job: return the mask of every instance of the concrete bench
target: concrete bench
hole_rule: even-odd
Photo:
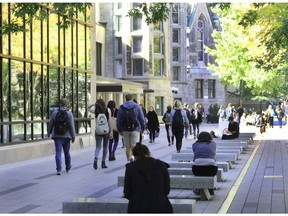
[[[173,168],[190,168],[190,170],[193,164],[193,162],[169,162],[170,167]],[[223,169],[224,172],[228,172],[229,168],[229,163],[227,162],[220,162],[218,161],[216,162],[218,167],[219,168]]]
[[[173,189],[195,189],[195,188],[199,189],[200,193],[200,199],[203,200],[210,200],[211,196],[208,189],[211,188],[217,188],[217,178],[216,176],[210,177],[203,176],[183,175],[170,175],[170,188]],[[118,186],[124,186],[124,176],[118,176]]]
[[[235,164],[237,159],[237,154],[233,153],[217,153],[216,156],[216,161],[228,162],[230,168],[233,168],[232,164]],[[193,161],[194,155],[193,153],[173,153],[172,156],[172,161]]]
[[[240,151],[241,150],[233,149],[218,149],[217,147],[217,154],[222,153],[235,153],[237,155],[237,159],[240,159],[241,156],[239,155],[241,154]],[[183,149],[182,151],[181,149],[181,153],[192,153],[192,149]]]
[[[217,147],[220,146],[224,146],[239,147],[239,146],[242,147],[244,149],[248,148],[248,142],[246,141],[226,141],[219,140],[215,141],[217,145]]]
[[[74,199],[66,201],[62,203],[62,212],[65,213],[83,213],[81,214],[88,213],[127,213],[128,200],[124,198],[74,198]],[[196,213],[196,199],[169,199],[172,205],[174,213],[185,213],[187,214],[192,213]]]
[[[220,150],[224,149],[228,149],[231,150],[229,149],[234,150],[235,149],[240,151],[240,154],[242,154],[244,150],[242,146],[230,146],[226,145],[222,146],[221,145],[217,145],[217,149]],[[187,146],[187,149],[191,149],[189,150],[192,151],[192,144],[191,146]]]
[[[191,167],[189,168],[178,168],[180,167],[176,168],[171,167],[168,169],[169,175],[193,175]],[[222,168],[218,168],[218,171],[216,175],[217,177],[217,182],[221,182],[225,181],[223,174],[223,170]]]

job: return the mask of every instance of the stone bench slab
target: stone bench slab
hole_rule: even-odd
[[[190,170],[193,164],[193,162],[169,162],[170,168],[190,168]],[[229,168],[229,163],[227,162],[220,162],[218,161],[216,162],[218,167],[219,168],[223,169],[224,172],[228,172]]]
[[[173,189],[195,189],[195,188],[199,189],[200,193],[200,199],[203,200],[210,200],[211,196],[208,189],[211,188],[217,188],[217,178],[216,176],[210,177],[202,176],[182,175],[170,175],[170,188]],[[118,176],[118,186],[124,186],[124,176]]]
[[[75,198],[71,200],[62,203],[62,212],[65,213],[127,213],[128,200],[124,198]],[[196,199],[169,199],[172,205],[174,213],[196,213]]]
[[[237,159],[240,159],[241,156],[239,155],[241,154],[240,151],[241,150],[235,149],[217,149],[217,154],[222,153],[235,153],[237,155]],[[191,153],[192,151],[192,149],[188,150],[190,149],[184,149],[180,151],[182,152],[180,153]]]

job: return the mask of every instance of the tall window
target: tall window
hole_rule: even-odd
[[[173,72],[172,81],[180,81],[180,66],[173,66]]]
[[[158,115],[163,115],[164,105],[164,97],[160,97],[158,96],[156,97],[155,98],[155,111],[157,114]]]
[[[179,29],[173,29],[172,42],[175,43],[180,43],[180,40]]]
[[[142,50],[142,37],[132,37],[133,44],[132,45],[133,53],[140,53]]]
[[[99,76],[103,75],[102,74],[102,44],[97,42],[96,43],[96,74]]]
[[[143,59],[132,59],[132,64],[133,76],[143,76]]]
[[[216,84],[216,80],[214,79],[209,79],[208,82],[208,98],[215,98],[216,88],[215,90]]]
[[[180,52],[180,48],[176,47],[173,47],[173,59],[172,57],[173,62],[179,62],[180,58],[179,60]]]
[[[203,98],[203,81],[202,79],[198,79],[194,81],[196,81],[195,97],[199,99]]]
[[[138,17],[133,17],[132,20],[132,29],[133,31],[140,30],[142,27],[142,16]]]
[[[154,59],[154,76],[162,76],[163,74],[163,59]]]
[[[163,32],[163,22],[162,21],[158,21],[158,22],[154,24],[154,30],[157,30]]]
[[[198,61],[204,61],[204,29],[205,25],[204,20],[205,19],[201,18],[198,20],[197,37],[197,41],[198,57]]]
[[[122,16],[118,15],[116,17],[116,26],[115,24],[116,28],[116,31],[119,32],[121,31],[122,27]]]
[[[154,37],[154,53],[164,54],[163,53],[163,38],[161,37]]]
[[[117,54],[122,54],[122,38],[120,37],[115,38],[117,39]]]
[[[90,20],[88,9],[84,13],[77,11],[79,22],[74,23],[66,29],[60,29],[57,24],[59,16],[48,8],[49,12],[49,19],[41,21],[33,19],[30,26],[28,22],[24,24],[28,31],[17,34],[1,35],[0,50],[1,57],[0,62],[0,145],[20,144],[37,140],[43,140],[48,139],[47,134],[47,126],[52,112],[59,107],[60,98],[65,97],[70,101],[70,109],[73,113],[74,117],[76,135],[90,132],[90,121],[85,113],[87,109],[88,98],[90,98],[91,81],[91,60],[94,62],[98,59],[91,59],[90,53],[91,44],[90,37],[90,29],[92,24],[86,21]],[[12,4],[4,2],[0,4],[1,18],[1,23],[7,23],[15,18],[12,11]]]
[[[172,8],[172,22],[176,24],[180,23],[179,22],[179,3],[175,3]]]

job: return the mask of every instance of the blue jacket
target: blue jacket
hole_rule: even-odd
[[[51,134],[51,139],[60,138],[68,138],[74,142],[75,140],[75,132],[74,119],[73,114],[69,111],[68,111],[66,107],[60,106],[60,110],[66,110],[68,115],[68,121],[69,127],[66,133],[62,135],[56,135],[54,131],[54,122],[57,112],[58,114],[58,109],[54,109],[53,113],[52,114],[49,122],[48,131],[48,136],[49,138]]]
[[[134,107],[134,111],[138,125],[135,131],[140,131],[145,129],[145,124],[143,112],[140,106],[136,103],[132,101],[128,101],[124,103],[123,102],[123,106],[129,109],[133,107]],[[119,132],[123,132],[121,125],[122,118],[123,108],[120,106],[118,110],[117,117],[117,128]]]

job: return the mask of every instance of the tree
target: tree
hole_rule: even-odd
[[[138,6],[133,8],[134,9],[129,10],[128,15],[130,17],[134,16],[137,17],[144,15],[145,15],[145,20],[146,24],[155,24],[159,22],[160,21],[166,21],[169,17],[170,7],[174,4],[170,3],[150,3],[150,5],[149,5],[146,3],[140,3]]]
[[[215,64],[209,66],[210,69],[214,70],[217,75],[223,79],[223,83],[227,85],[231,85],[238,90],[238,94],[244,96],[245,92],[251,95],[253,99],[262,100],[271,97],[278,97],[284,93],[287,89],[287,86],[285,82],[287,71],[286,66],[280,60],[282,56],[274,55],[274,59],[271,59],[270,63],[273,63],[273,67],[264,66],[264,64],[260,65],[259,61],[267,52],[267,45],[260,39],[271,26],[264,22],[256,22],[252,24],[251,20],[245,18],[245,23],[243,18],[249,14],[253,14],[252,11],[256,10],[254,4],[244,3],[233,3],[223,10],[216,10],[220,17],[221,24],[223,31],[219,32],[214,31],[213,35],[216,45],[216,49],[210,49],[206,46],[206,51],[211,55],[215,57]],[[259,16],[254,14],[254,18]]]
[[[24,32],[28,31],[26,24],[31,24],[33,20],[38,20],[42,21],[47,19],[50,13],[55,13],[61,15],[59,23],[57,23],[60,27],[65,29],[75,22],[76,14],[79,12],[83,12],[91,7],[91,3],[11,3],[11,7],[10,11],[12,12],[12,17],[9,24],[7,21],[3,22],[0,28],[0,35],[6,35],[10,33],[15,33]]]

